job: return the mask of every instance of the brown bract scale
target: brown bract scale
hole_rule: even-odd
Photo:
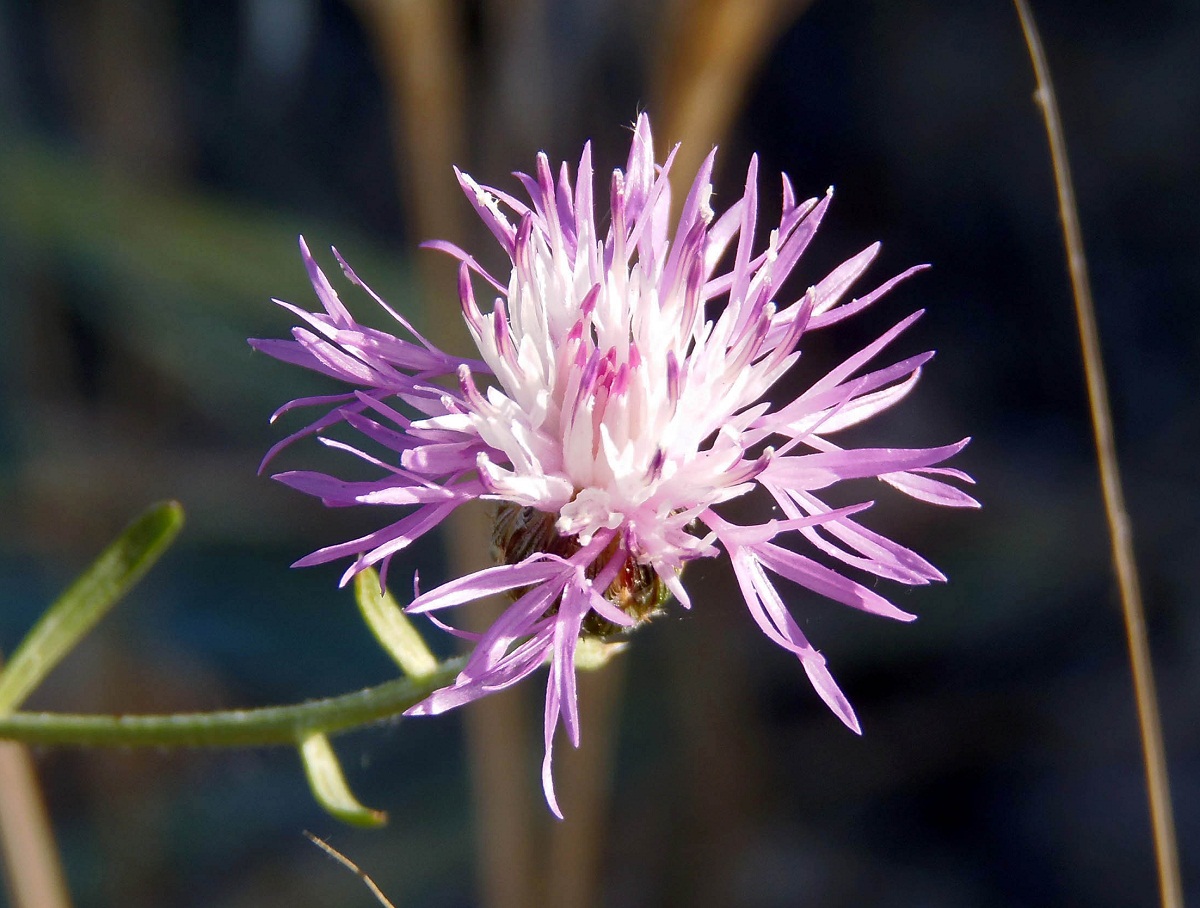
[[[575,554],[581,547],[576,538],[561,536],[555,528],[555,515],[531,507],[505,503],[498,506],[492,536],[492,556],[497,563],[516,564],[535,554],[552,554],[566,559]],[[640,563],[629,555],[605,593],[605,598],[642,624],[661,612],[670,594],[652,567]],[[581,636],[602,638],[627,630],[590,611],[582,623]],[[593,578],[617,550],[618,543],[616,539],[586,570],[587,578]],[[514,601],[529,591],[528,586],[509,591],[509,595]],[[547,617],[558,613],[557,601],[546,613]]]

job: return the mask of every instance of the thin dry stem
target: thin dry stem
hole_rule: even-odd
[[[578,678],[579,711],[586,724],[587,735],[576,752],[562,747],[555,757],[557,785],[567,822],[555,822],[551,828],[542,902],[546,905],[591,908],[604,904],[602,887],[603,855],[612,794],[612,765],[615,761],[617,720],[626,670],[625,659],[616,659],[601,671],[589,672]]]
[[[423,239],[439,238],[462,242],[465,238],[464,212],[468,210],[452,176],[452,164],[463,161],[466,147],[466,73],[460,5],[433,0],[358,0],[357,6],[375,42],[390,93],[398,178],[409,203],[411,232]],[[514,784],[529,764],[521,694],[514,692],[490,698],[486,707],[464,711],[476,813],[476,835],[482,904],[490,908],[528,908],[532,905],[533,821],[528,786]],[[491,565],[486,542],[491,532],[482,508],[459,508],[444,524],[451,573],[457,577]],[[433,305],[427,309],[426,333],[434,343],[446,350],[464,349],[470,342],[456,305]],[[426,253],[417,259],[427,299],[440,299],[441,288],[454,286],[458,267],[449,257]],[[492,602],[490,619],[498,614],[499,602]],[[485,609],[474,613],[483,621]]]
[[[28,748],[16,742],[2,741],[0,745],[0,849],[2,853],[5,875],[14,908],[70,908],[71,902],[66,885],[56,844]]]
[[[464,59],[461,37],[461,5],[433,0],[357,0],[355,5],[376,48],[389,99],[397,178],[414,235],[421,240],[440,238],[462,243],[465,207],[450,168],[462,159],[466,147]],[[452,350],[469,340],[456,306],[428,305],[428,336],[441,347]],[[416,259],[427,298],[440,299],[433,289],[455,285],[458,267],[448,256],[425,254]]]
[[[1042,110],[1049,139],[1074,298],[1105,508],[1109,525],[1113,561],[1120,589],[1142,742],[1162,905],[1166,908],[1182,908],[1183,898],[1165,753],[1144,614],[1132,544],[1130,524],[1119,475],[1107,389],[1089,279],[1060,116],[1040,37],[1025,0],[1014,0],[1034,67],[1038,86],[1035,98]]]
[[[662,126],[655,132],[671,143],[683,143],[672,170],[677,179],[694,174],[710,149],[724,139],[744,101],[746,90],[779,36],[810,4],[812,0],[701,0],[697,2],[675,2],[668,11],[667,24],[661,45],[669,49],[656,74],[654,95]],[[673,184],[676,214],[685,195]]]
[[[70,902],[50,825],[39,792],[36,778],[27,747],[11,742],[0,742],[0,841],[4,856],[5,871],[14,908],[69,908]]]
[[[340,864],[358,877],[381,904],[387,908],[395,908],[392,902],[387,898],[379,887],[368,874],[363,871],[352,861],[319,837],[309,831],[304,831],[304,835],[315,845]]]

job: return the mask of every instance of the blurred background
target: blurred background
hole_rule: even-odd
[[[722,564],[688,568],[696,606],[641,629],[624,657],[584,682],[583,750],[557,751],[565,824],[552,821],[539,793],[541,682],[438,719],[397,722],[336,739],[353,788],[392,819],[381,832],[343,828],[314,805],[293,751],[164,752],[38,751],[35,759],[76,906],[371,905],[371,895],[299,834],[309,828],[355,859],[399,906],[1121,906],[1154,902],[1156,883],[1133,699],[1104,522],[1046,143],[1016,15],[1006,2],[495,0],[168,0],[3,1],[0,12],[0,652],[10,652],[44,607],[136,513],[158,498],[180,498],[190,522],[167,558],[26,704],[33,710],[148,712],[263,705],[343,692],[394,676],[337,580],[342,566],[290,571],[299,556],[377,527],[387,514],[334,512],[255,473],[263,451],[301,422],[266,423],[279,404],[330,385],[249,350],[246,336],[285,337],[292,323],[269,297],[314,305],[295,244],[302,232],[327,267],[334,243],[364,279],[443,345],[462,352],[452,268],[416,243],[449,237],[495,265],[498,256],[453,182],[451,162],[501,188],[541,150],[573,162],[590,137],[600,174],[623,163],[635,114],[650,111],[661,153],[683,138],[683,170],[719,142],[717,207],[737,197],[750,153],[759,152],[767,223],[783,170],[804,197],[837,186],[836,202],[795,277],[800,289],[877,238],[884,250],[861,290],[919,261],[935,267],[806,348],[803,382],[919,307],[929,311],[896,352],[940,351],[917,393],[864,431],[871,444],[932,445],[975,436],[957,463],[977,477],[982,512],[945,511],[884,495],[867,522],[926,555],[951,578],[945,587],[883,590],[921,620],[893,625],[787,588],[792,610],[855,704],[866,734],[854,737],[818,701],[796,661],[761,637]],[[1200,3],[1134,4],[1035,2],[1059,92],[1091,266],[1155,658],[1187,891],[1200,899],[1200,604],[1197,600],[1200,289]],[[486,527],[424,542],[391,568],[401,598],[414,567],[428,585],[487,553]],[[338,471],[337,454],[302,443],[276,465]],[[368,322],[374,308],[348,287],[342,297]],[[430,627],[439,653],[454,646]]]

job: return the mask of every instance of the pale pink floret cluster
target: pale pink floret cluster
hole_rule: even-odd
[[[342,379],[354,388],[343,395],[295,401],[286,406],[331,405],[326,415],[275,447],[341,422],[357,430],[386,454],[378,455],[323,437],[380,468],[382,479],[350,483],[321,473],[287,472],[276,478],[333,506],[364,504],[407,506],[406,516],[373,534],[312,553],[298,565],[354,557],[346,576],[387,561],[465,502],[485,498],[554,514],[556,530],[580,546],[569,558],[548,552],[474,573],[417,596],[407,611],[432,614],[500,591],[520,594],[484,635],[457,680],[410,711],[432,715],[511,685],[551,661],[546,700],[544,783],[550,806],[559,814],[550,776],[551,739],[560,720],[576,746],[579,739],[574,662],[582,624],[591,611],[622,627],[635,623],[603,594],[629,557],[651,568],[685,608],[691,605],[679,573],[690,560],[728,554],[751,616],[771,640],[797,655],[819,695],[849,728],[860,730],[855,713],[778,594],[768,571],[845,605],[905,621],[914,617],[841,572],[777,543],[777,536],[799,534],[817,551],[848,568],[911,585],[946,579],[922,557],[858,523],[852,515],[871,504],[830,508],[817,493],[843,480],[873,477],[918,500],[949,506],[977,506],[975,500],[945,480],[971,481],[966,474],[940,465],[967,442],[926,449],[842,448],[830,438],[898,402],[911,391],[930,352],[877,368],[872,361],[921,314],[906,318],[792,399],[775,405],[768,392],[800,356],[801,339],[868,306],[918,267],[895,277],[862,297],[848,299],[848,289],[877,255],[877,243],[842,264],[792,302],[777,296],[824,216],[832,195],[798,202],[785,176],[780,222],[756,252],[757,162],[750,161],[744,195],[717,217],[711,208],[713,153],[701,165],[673,232],[669,229],[671,156],[656,165],[648,118],[637,121],[627,167],[612,173],[608,227],[596,225],[590,147],[585,147],[573,184],[565,163],[556,178],[543,154],[534,176],[518,175],[532,204],[458,174],[466,196],[512,261],[511,273],[499,280],[451,243],[430,243],[460,259],[460,303],[480,359],[463,359],[437,350],[341,263],[347,277],[383,305],[408,339],[362,326],[350,315],[302,242],[303,257],[324,312],[311,313],[282,302],[304,322],[291,341],[252,341],[270,355]],[[742,527],[720,517],[715,508],[758,487],[771,495],[785,518]],[[491,289],[490,311],[477,303],[475,280]],[[457,392],[432,383],[443,374],[457,376]]]

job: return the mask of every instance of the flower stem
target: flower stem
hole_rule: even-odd
[[[0,716],[0,739],[18,740],[29,744],[138,747],[248,747],[296,744],[313,733],[333,735],[396,716],[451,680],[462,668],[465,660],[457,658],[441,662],[435,672],[417,679],[401,678],[349,694],[295,704],[251,709],[160,715],[91,715],[20,712]]]
[[[1025,0],[1014,0],[1035,70],[1038,87],[1035,97],[1042,110],[1048,135],[1076,310],[1102,488],[1111,539],[1112,555],[1121,595],[1142,743],[1162,905],[1166,908],[1180,908],[1184,903],[1163,738],[1130,526],[1119,475],[1111,417],[1097,325],[1062,126],[1055,95],[1040,37]]]

